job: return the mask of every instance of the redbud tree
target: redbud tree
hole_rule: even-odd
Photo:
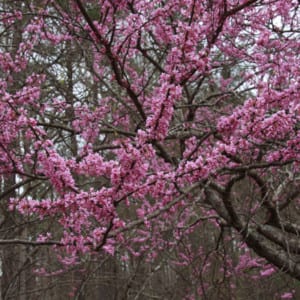
[[[299,194],[300,168],[300,23],[299,0],[178,0],[153,1],[141,0],[51,0],[29,1],[1,1],[0,70],[0,160],[2,225],[14,218],[34,224],[28,232],[23,231],[12,237],[2,236],[0,244],[21,244],[35,248],[52,246],[63,268],[74,267],[85,256],[109,255],[117,257],[126,263],[132,257],[141,257],[145,263],[159,267],[158,258],[167,257],[167,265],[184,269],[194,280],[189,293],[195,297],[207,297],[211,283],[209,274],[219,272],[219,280],[245,276],[254,279],[282,272],[300,280],[299,255],[300,251]],[[292,291],[281,296],[291,299]],[[235,289],[232,281],[229,289]]]

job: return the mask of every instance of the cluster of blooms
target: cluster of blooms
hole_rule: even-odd
[[[108,99],[102,99],[99,102],[99,106],[93,111],[89,109],[89,107],[85,105],[76,107],[75,110],[75,115],[76,119],[72,123],[73,128],[82,136],[87,143],[92,143],[99,138],[99,120],[102,120],[108,112],[109,108],[107,105]]]
[[[149,102],[151,103],[151,110],[152,114],[150,116],[147,120],[146,125],[148,129],[149,134],[149,138],[155,139],[162,140],[166,137],[173,114],[173,108],[176,101],[180,99],[182,91],[180,86],[177,86],[171,83],[168,84],[166,77],[168,78],[170,77],[166,75],[162,75],[160,79],[161,86],[154,90],[153,95],[154,95]]]
[[[50,181],[55,188],[59,193],[63,193],[66,190],[70,189],[75,189],[75,183],[73,178],[64,158],[59,155],[54,149],[48,149],[44,152],[39,152],[39,157],[38,157],[40,165],[40,172],[46,176]]]

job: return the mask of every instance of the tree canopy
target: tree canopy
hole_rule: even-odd
[[[300,280],[300,225],[299,221],[300,139],[300,17],[298,0],[151,0],[56,0],[0,1],[0,118],[1,232],[0,247],[24,247],[34,252],[49,246],[57,260],[55,267],[44,262],[42,253],[33,270],[42,276],[69,270],[90,259],[113,257],[127,270],[135,258],[152,267],[147,272],[153,277],[164,268],[187,281],[178,299],[214,299],[214,290],[226,287],[227,299],[233,299],[238,286],[236,279],[255,280],[280,274],[287,274],[296,280]],[[151,299],[146,280],[129,299]],[[276,296],[291,299],[295,291],[289,289]],[[164,299],[172,299],[169,294],[156,294]],[[78,296],[85,285],[76,288]],[[6,280],[4,291],[9,292]]]

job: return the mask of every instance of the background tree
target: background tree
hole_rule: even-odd
[[[174,1],[107,1],[33,1],[1,1],[0,104],[0,123],[1,225],[2,299],[29,299],[35,298],[116,299],[246,299],[292,298],[297,293],[297,281],[300,277],[299,256],[299,108],[299,1],[231,0],[201,1],[190,0]]]

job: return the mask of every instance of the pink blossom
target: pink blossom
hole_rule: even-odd
[[[281,296],[281,299],[293,299],[294,298],[294,294],[291,292],[285,292],[287,293],[283,293]]]

